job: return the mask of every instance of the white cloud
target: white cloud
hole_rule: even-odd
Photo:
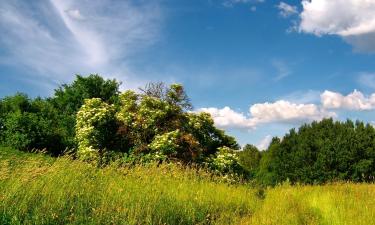
[[[251,116],[246,116],[242,113],[237,112],[227,107],[221,109],[215,108],[202,108],[197,111],[209,112],[212,116],[217,126],[223,128],[231,128],[254,129],[258,125],[268,123],[283,123],[298,124],[315,120],[320,120],[327,117],[336,117],[336,114],[320,108],[314,104],[296,104],[284,100],[280,100],[273,103],[261,103],[252,105],[249,110]]]
[[[317,91],[308,91],[305,94],[299,91],[283,97],[287,100],[280,100],[270,103],[268,102],[255,104],[251,105],[247,114],[236,111],[227,106],[223,108],[201,108],[197,110],[207,112],[211,114],[217,126],[222,128],[231,129],[254,129],[258,126],[268,124],[285,124],[295,126],[297,126],[307,122],[322,120],[324,118],[337,118],[338,116],[336,112],[338,110],[349,110],[358,111],[375,110],[375,93],[368,96],[366,96],[359,91],[355,90],[351,93],[347,95],[327,90],[319,94]],[[317,102],[315,103],[308,103],[306,102]],[[320,104],[319,101],[319,95],[320,97]],[[297,98],[299,96],[299,101]]]
[[[281,2],[276,6],[279,10],[279,15],[285,18],[293,15],[298,13],[297,7],[295,6],[290,5],[284,2]]]
[[[225,107],[221,109],[210,107],[212,108],[202,108],[197,111],[201,111],[206,112],[211,114],[214,120],[216,125],[223,128],[242,128],[249,129],[254,127],[255,125],[251,119],[249,119],[242,113],[237,112],[233,110],[228,107]]]
[[[300,31],[308,33],[312,33],[319,36],[324,35],[337,35],[341,37],[349,43],[352,44],[357,51],[375,51],[375,1],[371,0],[302,0],[303,11],[300,15],[301,19],[299,26]]]
[[[7,53],[0,59],[0,63],[16,65],[34,76],[38,76],[49,82],[56,83],[66,82],[72,79],[75,74],[101,73],[102,75],[114,78],[126,78],[126,84],[129,88],[129,82],[137,83],[139,79],[129,67],[130,59],[140,51],[159,40],[159,32],[162,21],[161,10],[155,3],[149,3],[133,4],[129,1],[106,1],[94,0],[90,1],[54,0],[41,2],[33,1],[24,2],[19,0],[12,1],[2,1],[0,5],[0,46]]]
[[[375,93],[367,97],[359,91],[355,90],[351,93],[345,96],[339,93],[325,90],[321,95],[321,101],[324,108],[331,109],[339,109],[356,110],[360,111],[369,110],[375,109]]]
[[[258,149],[262,151],[262,150],[266,150],[269,146],[271,142],[273,137],[270,135],[268,135],[264,137],[256,146]]]
[[[283,122],[298,123],[315,120],[320,120],[326,117],[335,117],[335,113],[325,111],[314,104],[300,104],[292,103],[284,100],[280,100],[273,103],[267,103],[255,104],[250,107],[250,112],[252,116],[252,120],[257,124],[263,123],[278,122]]]

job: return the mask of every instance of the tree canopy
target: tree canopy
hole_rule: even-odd
[[[373,181],[375,174],[375,130],[373,126],[359,121],[354,123],[349,120],[345,122],[334,121],[331,119],[325,119],[319,122],[315,122],[301,126],[297,131],[293,129],[281,139],[275,138],[270,145],[268,149],[264,154],[260,163],[260,170],[258,176],[260,180],[267,184],[275,184],[287,180],[293,183],[297,182],[306,183],[323,183],[329,181],[345,180],[352,181]]]

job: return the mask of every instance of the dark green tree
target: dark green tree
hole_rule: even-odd
[[[76,114],[83,104],[85,99],[98,98],[107,103],[111,104],[117,102],[118,100],[119,89],[120,83],[115,80],[107,80],[96,74],[92,74],[86,77],[77,75],[75,80],[70,84],[64,84],[56,90],[54,96],[50,100],[54,106],[60,113],[59,124],[64,133],[64,142],[67,147],[76,147],[75,136],[75,130]]]
[[[254,145],[248,144],[243,147],[242,151],[239,151],[238,153],[240,164],[250,173],[252,177],[255,176],[255,175],[259,168],[259,164],[261,159],[261,153]]]

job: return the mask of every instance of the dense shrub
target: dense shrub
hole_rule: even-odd
[[[84,104],[78,112],[77,114],[76,131],[76,136],[78,144],[78,155],[81,159],[86,160],[98,159],[103,152],[109,150],[113,147],[113,140],[116,134],[117,125],[116,123],[114,106],[108,104],[104,102],[99,98],[94,98],[85,100]]]

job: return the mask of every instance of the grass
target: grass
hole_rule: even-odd
[[[120,168],[111,167],[99,169],[87,164],[64,157],[56,159],[41,154],[25,153],[6,148],[0,148],[0,224],[190,224],[367,224],[375,224],[375,184],[332,184],[321,186],[291,186],[286,184],[265,190],[265,198],[259,197],[258,190],[245,185],[232,185],[212,181],[208,173],[180,167],[175,165],[149,166],[140,166],[132,168]]]

